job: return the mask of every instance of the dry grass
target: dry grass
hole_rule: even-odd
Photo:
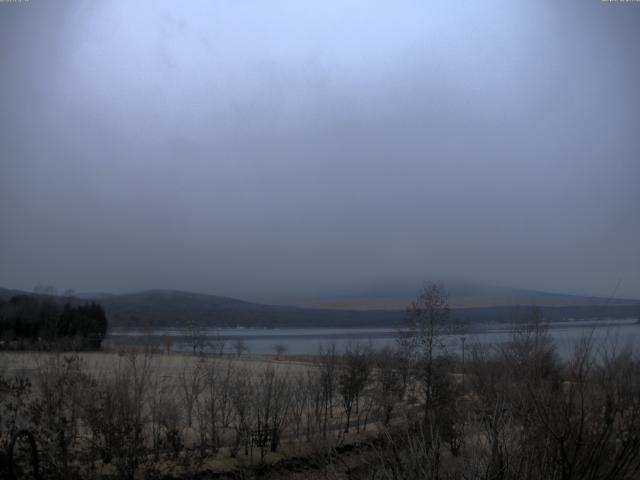
[[[134,351],[79,352],[81,353],[65,352],[57,353],[29,351],[0,352],[0,373],[9,376],[25,376],[33,378],[41,366],[54,356],[59,356],[70,358],[76,354],[79,358],[84,372],[92,376],[110,375],[126,361],[128,356],[133,354],[145,355]],[[186,365],[194,365],[204,357],[206,361],[226,367],[230,363],[238,369],[257,375],[271,366],[284,373],[295,374],[303,373],[309,368],[313,368],[312,364],[299,361],[275,360],[265,357],[215,357],[211,356],[201,357],[188,354],[176,353],[168,354],[152,354],[148,356],[151,369],[166,378],[177,377],[183,370]]]

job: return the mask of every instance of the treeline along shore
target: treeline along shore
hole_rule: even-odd
[[[6,300],[0,299],[0,349],[40,349],[44,348],[67,349],[99,349],[108,329],[107,317],[102,306],[95,302],[73,302],[69,299],[48,295],[36,295],[23,294],[13,296]]]

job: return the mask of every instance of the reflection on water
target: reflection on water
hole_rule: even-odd
[[[235,341],[241,338],[251,354],[269,354],[274,352],[274,345],[280,344],[285,346],[289,354],[314,354],[318,352],[319,347],[334,344],[339,351],[343,349],[350,343],[360,343],[376,348],[395,345],[399,330],[395,328],[308,328],[284,328],[268,329],[246,328],[206,329],[197,333],[213,340],[225,339],[225,350],[231,352]],[[615,343],[621,347],[629,345],[635,347],[640,346],[640,326],[635,319],[608,322],[576,321],[550,324],[549,332],[557,344],[559,353],[566,358],[571,354],[577,341],[590,335],[597,345]],[[111,343],[142,343],[143,338],[159,340],[171,338],[171,349],[178,351],[189,351],[191,342],[189,330],[176,328],[145,331],[121,330],[112,332],[107,339]],[[475,344],[486,345],[498,345],[507,341],[512,337],[513,327],[508,325],[480,325],[462,334],[446,336],[448,347],[454,350],[458,348],[461,336],[465,336],[467,349]]]

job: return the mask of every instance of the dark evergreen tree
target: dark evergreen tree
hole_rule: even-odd
[[[66,345],[72,344],[79,348],[99,348],[106,334],[108,325],[107,318],[103,308],[95,302],[75,306],[68,302],[61,308],[59,303],[52,298],[35,295],[21,295],[12,297],[8,302],[0,303],[0,338],[22,347],[26,343],[38,343]]]

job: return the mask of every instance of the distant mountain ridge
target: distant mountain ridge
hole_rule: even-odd
[[[621,305],[632,305],[640,302],[630,299],[610,299],[599,297],[558,294],[545,292],[523,291],[513,291],[515,293],[463,295],[451,295],[449,301],[451,308],[474,308],[535,305],[543,307],[582,306]],[[361,297],[354,297],[314,300],[296,303],[296,306],[306,308],[345,309],[368,310],[394,310],[404,308],[414,299],[410,296],[398,297],[386,297],[365,296]]]
[[[78,294],[72,301],[79,302],[95,300],[105,307],[111,326],[128,328],[183,327],[192,324],[210,327],[334,327],[349,327],[396,326],[401,324],[407,303],[398,302],[396,308],[371,308],[372,304],[370,298],[366,307],[357,308],[351,299],[341,307],[310,307],[260,304],[228,297],[173,290],[149,290],[140,292],[123,294],[85,293]],[[458,299],[471,297],[452,294],[450,299],[455,317],[472,322],[505,322],[516,321],[524,317],[528,305],[535,304],[542,307],[546,318],[550,320],[565,320],[569,318],[640,318],[640,302],[625,299],[621,300],[524,291],[528,296],[512,297],[504,296],[505,302],[509,298],[519,298],[519,303],[504,304],[496,301],[496,291],[492,290],[476,297],[485,299],[485,305],[466,305]],[[0,288],[0,299],[28,292]],[[552,298],[555,303],[551,305],[544,303]]]
[[[116,326],[133,326],[142,327],[165,326],[186,326],[190,324],[223,327],[254,327],[323,326],[334,327],[376,324],[376,325],[397,323],[400,316],[398,311],[369,312],[365,311],[344,311],[340,312],[324,309],[305,309],[293,306],[270,305],[254,303],[229,297],[201,294],[171,290],[152,290],[142,292],[104,297],[100,301]]]
[[[475,308],[535,305],[545,307],[594,306],[605,305],[630,305],[640,303],[640,300],[586,295],[567,294],[489,285],[460,281],[445,282],[445,286],[449,294],[449,303],[452,308]],[[345,309],[368,310],[386,309],[390,310],[403,309],[414,299],[419,289],[409,285],[396,284],[374,286],[367,289],[357,289],[349,294],[333,295],[327,295],[295,301],[295,305],[304,308]]]

